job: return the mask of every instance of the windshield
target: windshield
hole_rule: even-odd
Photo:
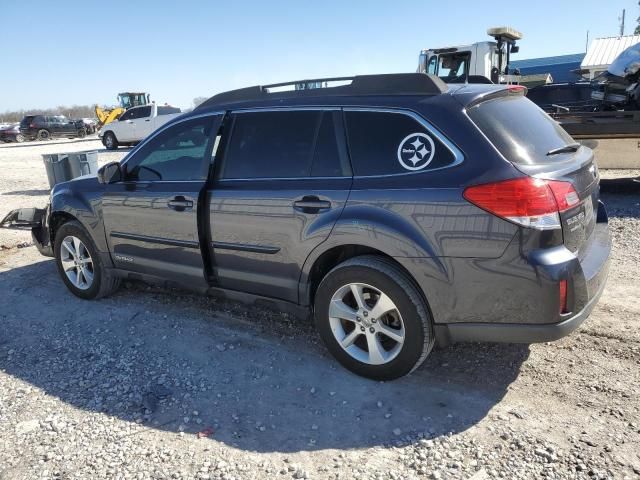
[[[555,121],[526,97],[510,95],[495,98],[481,103],[468,109],[468,114],[473,121],[507,160],[517,164],[536,164],[557,162],[565,156],[573,153],[571,149],[557,155],[547,155],[552,151],[576,143],[569,134]]]
[[[438,59],[438,76],[446,82],[450,81],[454,79],[466,78],[468,74],[470,56],[470,52],[462,52],[464,53],[446,54],[440,55]]]

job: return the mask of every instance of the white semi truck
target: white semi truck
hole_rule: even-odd
[[[519,51],[519,46],[515,43],[523,37],[522,33],[510,27],[496,27],[487,29],[487,34],[495,39],[492,41],[484,41],[466,45],[461,45],[430,49],[424,49],[420,52],[418,72],[433,74],[438,76],[447,83],[510,83],[524,84],[528,86],[553,82],[550,74],[520,76],[509,70],[510,57]]]

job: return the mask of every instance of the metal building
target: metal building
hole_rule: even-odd
[[[625,36],[597,38],[593,40],[581,64],[580,68],[584,71],[588,71],[588,78],[592,79],[598,74],[606,70],[613,61],[622,51],[631,46],[640,42],[640,35],[629,35]]]
[[[585,56],[584,52],[578,54],[574,54],[537,58],[511,61],[509,68],[512,73],[517,67],[522,75],[543,74],[547,73],[551,74],[554,83],[568,83],[581,80],[581,76],[574,71],[581,69],[581,63]]]

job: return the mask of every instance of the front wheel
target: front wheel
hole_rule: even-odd
[[[86,137],[87,134],[85,129],[84,128],[80,128],[77,132],[77,136],[82,139]]]
[[[54,254],[59,273],[67,287],[74,295],[84,299],[94,299],[103,297],[115,291],[119,284],[119,279],[106,270],[103,265],[96,248],[91,238],[79,222],[72,221],[62,225],[57,231],[55,237]]]
[[[17,134],[15,138],[16,142],[18,143],[22,143],[26,140],[25,139],[24,135],[20,134]]]
[[[381,257],[373,256],[361,256],[347,260],[330,271],[321,282],[315,296],[315,321],[321,337],[329,350],[343,366],[357,374],[377,380],[391,380],[412,372],[421,364],[430,352],[434,344],[432,321],[425,303],[413,282],[397,265]]]

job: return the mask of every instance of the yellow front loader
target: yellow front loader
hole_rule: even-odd
[[[150,104],[150,95],[145,92],[124,92],[118,94],[117,98],[118,100],[119,106],[113,107],[100,107],[99,105],[95,105],[94,109],[98,122],[98,129],[102,128],[103,126],[116,120],[129,108],[139,106]]]

